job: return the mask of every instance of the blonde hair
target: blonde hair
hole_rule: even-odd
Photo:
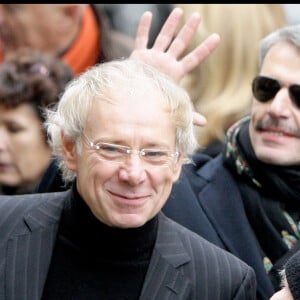
[[[225,133],[229,126],[250,112],[252,95],[251,90],[251,81],[259,71],[258,62],[258,49],[260,40],[265,36],[278,28],[285,26],[286,22],[284,7],[280,4],[178,4],[184,11],[184,21],[195,11],[200,13],[202,21],[192,47],[199,44],[210,34],[216,32],[221,36],[221,43],[208,59],[184,78],[181,84],[186,88],[190,95],[196,110],[207,118],[208,123],[204,128],[200,128],[198,140],[200,145],[204,147],[217,140],[225,141]]]

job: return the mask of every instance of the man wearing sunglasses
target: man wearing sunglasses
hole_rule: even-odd
[[[200,154],[194,156],[195,165],[188,166],[181,175],[181,185],[175,185],[172,195],[163,210],[167,215],[239,257],[254,268],[257,278],[257,299],[269,299],[275,290],[279,289],[280,279],[278,272],[286,261],[300,246],[299,238],[300,202],[300,26],[283,28],[265,37],[260,43],[260,72],[249,85],[253,92],[253,101],[251,114],[233,125],[227,132],[227,142],[223,152],[217,157],[208,161]],[[181,196],[185,196],[186,202],[182,202]],[[209,219],[210,226],[206,226]],[[211,229],[216,231],[213,235]]]

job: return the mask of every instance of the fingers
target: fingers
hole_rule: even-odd
[[[201,127],[206,125],[207,123],[207,121],[205,117],[199,113],[197,112],[193,112],[193,124],[197,126],[201,126]]]
[[[197,29],[201,21],[201,16],[197,13],[193,13],[191,16],[179,32],[178,34],[170,46],[168,50],[168,53],[172,55],[176,58],[178,58],[185,50],[189,45],[194,37],[197,31]]]
[[[183,11],[181,8],[175,7],[177,8],[174,8],[165,22],[154,43],[153,47],[157,50],[164,51],[169,47],[176,32],[178,26],[183,16]]]
[[[170,76],[178,82],[189,72],[201,64],[214,50],[220,42],[220,38],[218,34],[212,34],[193,50],[181,58],[179,58],[190,45],[193,38],[201,21],[201,16],[197,13],[193,13],[177,34],[177,28],[180,23],[183,16],[183,10],[178,7],[174,8],[164,24],[156,39],[152,48],[148,49],[149,34],[151,29],[152,17],[153,17],[152,13],[148,11],[143,14],[139,23],[135,43],[135,48],[129,57],[141,60],[158,68]]]
[[[215,34],[212,34],[208,37],[196,48],[191,52],[184,57],[182,58],[181,62],[184,69],[184,73],[186,74],[197,66],[209,56],[215,49],[218,45],[220,41],[220,37],[218,34],[214,33]]]
[[[146,11],[142,16],[139,23],[136,36],[135,43],[135,49],[137,50],[142,49],[146,49],[148,44],[149,38],[149,34],[151,26],[152,20],[152,14],[150,11]]]

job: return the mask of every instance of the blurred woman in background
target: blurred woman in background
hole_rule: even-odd
[[[59,59],[46,54],[42,54],[37,51],[28,49],[19,50],[0,64],[0,194],[10,194],[31,193],[50,163],[52,155],[43,126],[44,119],[43,110],[47,106],[56,104],[67,83],[73,78],[73,74],[70,68],[63,62]]]

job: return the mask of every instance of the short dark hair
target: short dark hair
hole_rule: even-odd
[[[42,53],[37,50],[26,48],[18,50],[5,59],[0,65],[0,104],[9,108],[13,108],[25,103],[31,104],[36,111],[39,118],[40,118],[43,123],[45,119],[43,112],[44,108],[54,105],[58,102],[60,96],[64,90],[67,84],[74,76],[74,75],[71,69],[67,64],[57,57],[44,53]]]

